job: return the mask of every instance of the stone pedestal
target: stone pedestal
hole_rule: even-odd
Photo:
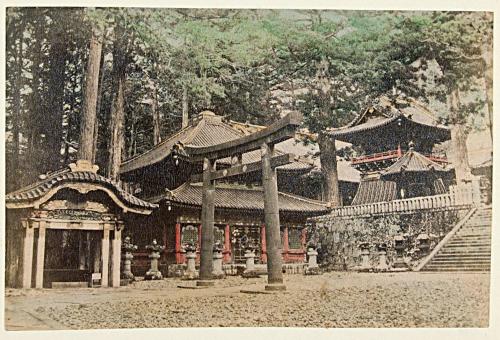
[[[186,279],[193,279],[197,278],[197,274],[195,265],[196,253],[193,251],[187,251],[186,253],[187,267],[184,273],[183,278]]]
[[[370,260],[370,252],[368,248],[362,248],[361,251],[361,264],[358,268],[358,271],[368,271],[372,269],[371,267]]]
[[[316,275],[321,274],[320,269],[317,263],[317,259],[318,253],[314,248],[308,248],[307,255],[309,259],[307,265],[305,272],[306,275]]]
[[[135,278],[131,270],[131,266],[133,258],[132,251],[137,250],[137,246],[132,244],[130,236],[126,236],[122,244],[122,264],[123,266],[121,274],[121,280],[128,280],[129,283],[135,280]]]
[[[379,263],[377,267],[376,266],[377,271],[387,271],[389,268],[389,266],[387,262],[387,254],[386,250],[380,250],[378,254],[379,256]]]
[[[128,279],[130,283],[131,282],[135,280],[135,278],[131,270],[131,266],[133,257],[132,253],[128,252],[126,252],[122,255],[123,263],[122,279]]]
[[[225,276],[224,272],[222,268],[223,256],[221,251],[214,251],[213,256],[213,271],[212,273],[214,278],[222,278]]]
[[[159,252],[153,252],[149,255],[150,261],[150,268],[146,274],[145,275],[144,279],[147,280],[159,280],[163,279],[163,277],[161,273],[158,269],[158,260],[160,256]]]
[[[244,255],[246,259],[246,267],[244,273],[255,272],[255,252],[252,250],[246,250]]]

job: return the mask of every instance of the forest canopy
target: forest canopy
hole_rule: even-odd
[[[183,114],[192,116],[204,110],[210,110],[233,120],[265,125],[289,111],[298,110],[304,114],[306,129],[318,136],[319,148],[328,149],[330,141],[322,137],[325,129],[343,126],[381,95],[414,97],[436,108],[443,123],[460,129],[453,135],[457,142],[473,128],[491,128],[492,98],[492,14],[485,12],[414,12],[314,10],[181,9],[98,8],[8,8],[6,22],[6,157],[7,191],[14,190],[35,180],[40,174],[55,170],[75,160],[78,156],[86,89],[90,75],[87,70],[92,42],[100,44],[97,88],[94,160],[108,176],[114,171],[108,159],[113,158],[115,163],[144,152],[181,127]],[[110,155],[117,146],[120,157]]]

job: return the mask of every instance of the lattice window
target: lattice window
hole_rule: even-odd
[[[220,227],[214,226],[214,244],[218,242],[222,245],[224,245],[225,234],[224,227]]]
[[[292,249],[301,249],[302,247],[302,229],[294,228],[289,228],[288,230],[288,234],[289,248]]]
[[[184,225],[182,229],[182,234],[181,241],[182,245],[185,245],[189,243],[197,246],[198,244],[198,228],[192,225]]]

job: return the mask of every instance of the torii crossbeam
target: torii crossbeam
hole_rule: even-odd
[[[287,164],[293,161],[295,155],[289,154],[274,156],[274,145],[295,136],[295,131],[302,121],[302,114],[294,112],[289,114],[268,127],[262,130],[235,140],[207,147],[200,147],[186,146],[181,150],[191,162],[203,162],[203,175],[192,175],[192,181],[203,181],[201,249],[200,270],[198,285],[213,285],[212,277],[213,263],[213,245],[215,180],[262,170],[262,181],[264,192],[264,207],[266,231],[268,284],[265,289],[270,290],[286,289],[283,282],[279,214],[276,167]],[[242,154],[261,149],[261,161],[248,164],[242,164]],[[231,157],[231,167],[221,170],[215,170],[215,160]]]

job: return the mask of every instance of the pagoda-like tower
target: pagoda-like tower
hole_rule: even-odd
[[[412,99],[398,100],[395,104],[386,97],[381,97],[376,104],[371,106],[345,127],[330,130],[329,134],[332,138],[350,143],[362,153],[357,157],[352,159],[351,165],[361,172],[361,181],[357,192],[352,204],[355,205],[386,201],[403,198],[443,193],[450,179],[450,173],[446,156],[433,154],[434,146],[450,139],[450,132],[448,128],[438,124],[436,116],[421,104]]]

